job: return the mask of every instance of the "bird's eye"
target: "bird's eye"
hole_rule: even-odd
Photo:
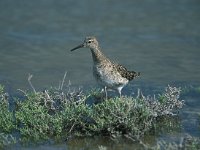
[[[91,39],[90,41],[89,39],[88,43],[92,43]]]

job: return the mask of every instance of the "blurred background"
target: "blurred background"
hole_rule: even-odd
[[[127,69],[141,72],[141,78],[136,79],[132,84],[140,85],[151,84],[164,86],[170,83],[200,84],[200,0],[194,0],[128,0],[124,1],[118,0],[103,0],[99,1],[87,0],[80,1],[66,0],[0,0],[0,84],[3,84],[14,89],[25,89],[30,88],[28,84],[27,79],[29,73],[34,75],[32,82],[36,89],[40,89],[51,86],[57,86],[62,78],[66,70],[68,73],[66,79],[71,81],[74,85],[96,86],[95,82],[92,75],[92,61],[91,54],[89,49],[82,49],[70,53],[70,49],[83,42],[84,38],[89,35],[96,36],[104,53],[111,59],[127,67]]]

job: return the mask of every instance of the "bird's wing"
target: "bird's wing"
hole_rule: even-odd
[[[136,77],[140,76],[140,72],[130,71],[129,71],[123,66],[119,64],[113,63],[113,64],[122,77],[123,77],[129,80],[132,80]]]

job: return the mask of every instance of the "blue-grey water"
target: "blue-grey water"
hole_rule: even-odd
[[[191,84],[200,85],[200,0],[128,0],[124,1],[118,0],[84,0],[80,1],[68,0],[0,0],[0,83],[13,90],[30,88],[27,79],[29,73],[33,74],[32,83],[36,89],[40,89],[51,86],[57,86],[65,71],[68,71],[67,78],[74,85],[96,86],[95,81],[92,76],[92,59],[89,49],[81,49],[72,53],[69,50],[83,41],[85,36],[92,35],[97,37],[103,52],[111,59],[125,66],[130,70],[141,71],[141,78],[136,79],[135,83],[139,87],[146,86],[151,88],[151,85],[164,86],[170,83],[183,83],[189,85]],[[134,81],[130,83],[134,86]],[[192,106],[187,109],[192,110]],[[197,99],[194,104],[197,104]]]
[[[28,0],[0,0],[0,81],[9,85],[15,88],[25,88],[29,87],[27,80],[28,72],[34,75],[32,82],[36,88],[47,87],[50,85],[57,85],[61,79],[65,71],[68,71],[67,79],[70,79],[73,84],[81,85],[94,83],[91,70],[92,66],[91,52],[87,49],[82,49],[73,53],[69,51],[73,47],[82,42],[85,36],[92,35],[97,36],[103,51],[108,57],[122,64],[131,70],[141,71],[142,76],[136,81],[147,82],[152,82],[158,84],[165,84],[175,81],[200,83],[200,21],[200,1],[196,0],[147,0],[143,1],[137,0],[128,0],[125,2],[118,0],[108,0],[99,1],[85,0],[81,1],[65,0],[36,0],[32,1]]]

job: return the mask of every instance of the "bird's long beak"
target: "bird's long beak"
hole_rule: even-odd
[[[84,46],[84,44],[81,44],[79,45],[69,51],[73,51],[77,49],[85,47]]]

